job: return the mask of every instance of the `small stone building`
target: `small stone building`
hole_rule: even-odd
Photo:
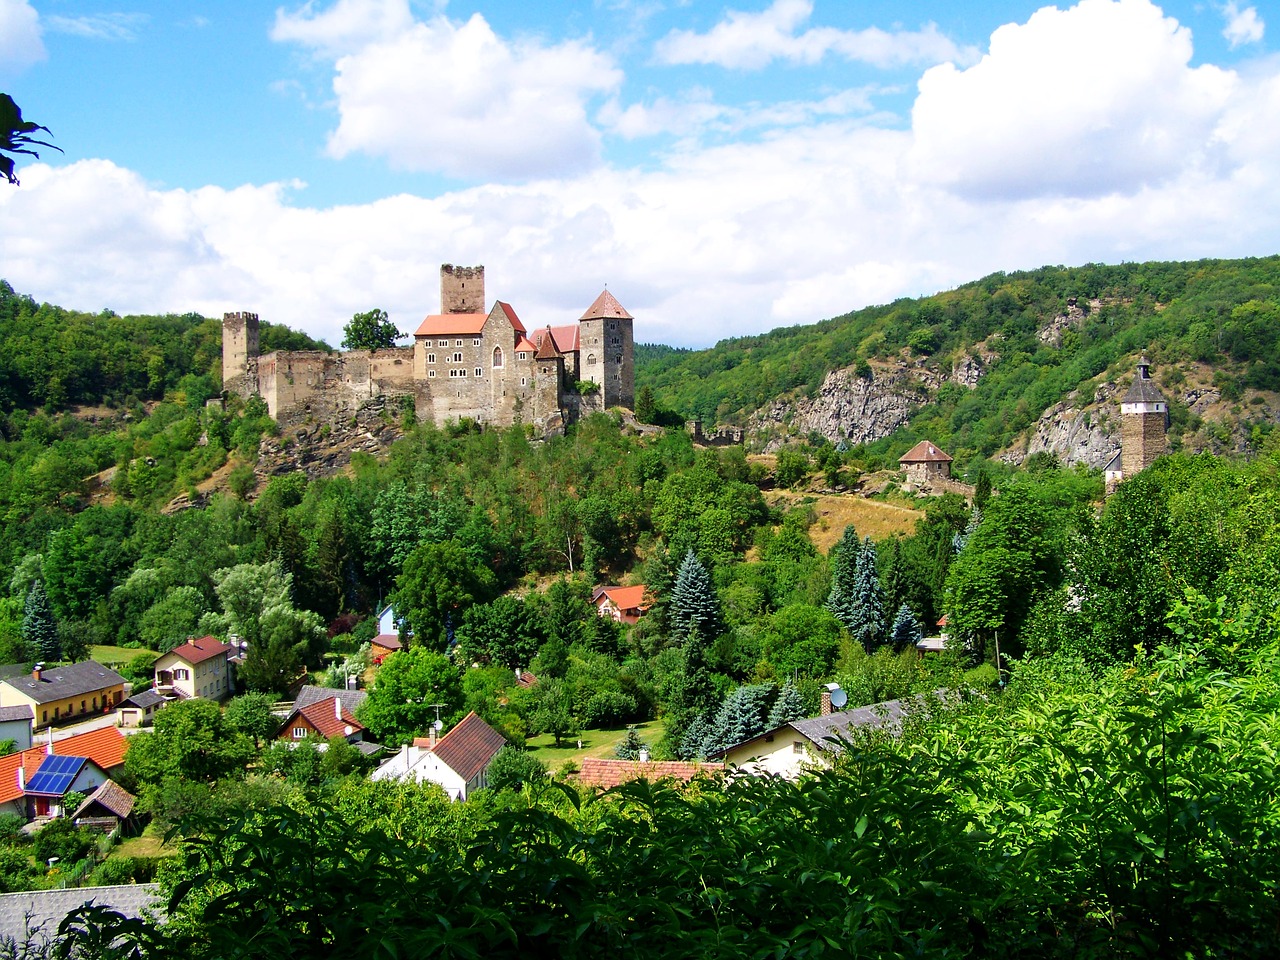
[[[921,441],[899,459],[900,465],[906,474],[908,482],[920,487],[926,487],[933,483],[951,480],[951,466],[953,458],[929,441]]]
[[[1106,490],[1111,493],[1121,481],[1142,471],[1167,452],[1168,402],[1150,376],[1150,361],[1144,356],[1139,359],[1133,382],[1121,402],[1121,447],[1105,468]]]

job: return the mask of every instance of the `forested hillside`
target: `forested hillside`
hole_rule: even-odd
[[[1280,257],[1258,259],[1056,267],[990,276],[938,295],[867,308],[809,326],[780,328],[767,334],[722,341],[709,351],[637,350],[638,384],[649,386],[663,405],[687,417],[746,426],[755,412],[792,392],[812,397],[830,372],[850,367],[867,379],[904,360],[937,374],[938,383],[898,435],[870,450],[891,460],[926,435],[964,462],[974,457],[991,457],[1008,446],[1051,406],[1079,390],[1081,404],[1089,403],[1101,377],[1131,377],[1133,359],[1145,351],[1169,386],[1176,389],[1192,364],[1209,364],[1211,383],[1228,402],[1239,403],[1249,391],[1280,391],[1280,342],[1274,333],[1280,320]],[[952,371],[971,357],[980,359],[985,372],[972,390],[952,381]],[[1246,410],[1234,419],[1247,438],[1255,425],[1267,432],[1272,419]],[[1174,440],[1195,427],[1182,404],[1174,404]],[[1072,304],[1081,316],[1065,323]]]

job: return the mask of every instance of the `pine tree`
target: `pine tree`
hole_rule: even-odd
[[[827,609],[847,628],[852,630],[855,622],[856,569],[861,547],[853,525],[848,525],[836,545],[832,549],[829,556],[832,576],[832,584],[826,604]]]
[[[766,725],[766,729],[775,729],[791,721],[804,718],[806,713],[801,693],[790,679],[782,688],[769,714]]]
[[[903,603],[899,609],[892,628],[891,637],[894,648],[898,650],[903,650],[916,645],[923,637],[923,632],[918,620],[907,604]]]
[[[712,732],[706,742],[706,753],[712,754],[744,742],[765,731],[767,706],[772,690],[771,684],[741,686],[730,693],[721,705],[712,722]]]
[[[708,642],[718,637],[722,631],[719,605],[710,576],[691,548],[681,564],[671,596],[670,617],[672,636],[682,640],[696,628]]]
[[[640,737],[637,730],[634,726],[629,726],[625,737],[615,750],[615,756],[620,759],[629,760],[638,760],[642,749],[647,749],[647,745]]]
[[[854,622],[850,627],[850,634],[869,652],[885,642],[887,624],[884,611],[883,596],[877,565],[877,553],[873,542],[868,536],[859,555],[855,575],[854,606]]]
[[[714,727],[708,719],[702,716],[697,716],[688,724],[679,740],[677,752],[681,759],[690,760],[705,760],[707,756],[709,743],[714,735]]]
[[[46,593],[41,581],[36,579],[29,588],[25,603],[22,627],[22,635],[28,647],[29,654],[50,662],[59,660],[61,656],[57,625]]]

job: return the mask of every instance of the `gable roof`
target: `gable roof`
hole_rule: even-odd
[[[758,741],[774,740],[778,733],[789,730],[806,738],[819,752],[837,755],[842,752],[854,729],[882,729],[895,734],[901,730],[903,718],[908,709],[922,704],[926,697],[922,696],[908,701],[892,700],[787,723],[714,753],[708,759],[723,758],[730,752]]]
[[[515,346],[515,351],[532,352],[537,352],[537,345],[528,339],[527,335],[522,334]]]
[[[606,597],[617,607],[622,610],[644,607],[645,584],[634,586],[601,586],[596,588],[593,600],[598,606],[601,598]]]
[[[496,301],[493,311],[491,311],[490,316],[499,315],[504,316],[515,331],[521,334],[525,334],[526,330],[513,308],[508,304],[502,301]]]
[[[403,644],[400,640],[397,634],[379,634],[372,639],[371,644],[392,651],[397,651],[403,649]]]
[[[289,715],[281,726],[281,731],[287,731],[297,717],[305,719],[319,734],[326,739],[336,736],[344,737],[365,729],[336,696],[322,701],[295,708]],[[334,700],[340,706],[335,710]]]
[[[101,806],[110,813],[122,819],[128,818],[137,799],[109,778],[91,794],[86,799],[72,814],[72,820],[79,818],[95,803]]]
[[[900,463],[940,462],[948,462],[954,459],[928,441],[922,440],[898,459]]]
[[[105,772],[122,764],[128,741],[115,726],[103,728],[54,742],[53,749],[55,755],[87,758]],[[23,797],[25,790],[18,788],[18,770],[22,768],[24,784],[28,782],[48,756],[46,744],[0,758],[0,804]]]
[[[485,313],[455,313],[455,314],[428,315],[415,332],[415,336],[468,335],[474,336],[480,333],[489,315]]]
[[[37,703],[42,704],[100,691],[106,688],[123,685],[124,679],[114,671],[90,660],[61,667],[43,670],[38,681],[30,674],[5,678],[2,682]]]
[[[719,767],[683,761],[637,761],[607,758],[588,758],[582,759],[577,779],[583,784],[608,789],[633,780],[642,779],[653,781],[673,779],[686,783],[697,776],[715,776],[721,772]]]
[[[609,318],[634,319],[606,288],[583,314],[581,320]]]
[[[122,702],[121,706],[130,706],[144,710],[162,703],[166,702],[166,698],[153,689],[149,689],[133,694]]]
[[[549,326],[544,332],[539,332],[535,337],[538,347],[535,359],[540,360],[561,359],[562,355],[558,349]]]
[[[306,685],[299,690],[294,703],[294,709],[298,709],[315,703],[327,701],[336,698],[340,699],[345,709],[355,713],[368,697],[367,691],[359,690],[341,690],[334,688]]]
[[[465,781],[470,781],[486,767],[496,754],[507,742],[503,735],[490,726],[472,711],[437,743],[434,753],[441,761]]]
[[[198,664],[222,655],[230,653],[233,649],[230,645],[222,642],[211,636],[206,636],[191,640],[184,644],[171,650],[157,659],[157,663],[167,656],[174,656],[192,665]]]

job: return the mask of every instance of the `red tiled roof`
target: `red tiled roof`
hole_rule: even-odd
[[[606,288],[584,313],[580,319],[584,320],[606,318],[634,319]]]
[[[537,676],[528,671],[521,671],[517,678],[517,685],[523,688],[530,688],[534,686],[539,682]]]
[[[721,772],[721,767],[681,761],[637,761],[588,757],[583,759],[577,777],[580,783],[608,789],[636,779],[658,780],[673,779],[686,783],[697,776],[715,776]]]
[[[53,752],[58,755],[87,758],[105,771],[122,764],[128,742],[116,727],[107,727],[54,742]],[[17,774],[19,767],[23,768],[25,782],[29,782],[47,755],[45,746],[39,746],[0,758],[0,803],[8,802],[25,795],[18,787]]]
[[[601,597],[608,597],[617,608],[621,610],[644,607],[645,585],[632,586],[600,587],[596,596],[597,605]]]
[[[541,331],[536,334],[536,340],[538,345],[538,349],[534,359],[538,360],[545,360],[561,358],[562,355],[557,348],[554,337],[551,333],[550,327],[546,327],[545,333]]]
[[[372,645],[393,651],[401,650],[403,646],[397,634],[379,634],[371,640]]]
[[[480,333],[488,317],[487,313],[455,313],[457,314],[428,315],[414,334],[416,336],[467,335],[473,336]]]
[[[472,711],[437,743],[434,753],[446,765],[465,781],[469,781],[482,771],[502,747],[506,745],[507,740]]]
[[[515,330],[521,334],[525,334],[526,330],[523,324],[520,320],[511,306],[505,302],[497,301],[495,305],[495,311],[500,310],[505,316]]]
[[[518,351],[522,351],[537,352],[537,345],[530,341],[526,335],[522,335],[516,344],[515,349]]]
[[[928,441],[921,441],[899,459],[899,463],[938,462],[952,461],[953,458]]]
[[[88,796],[72,815],[72,819],[80,817],[96,802],[109,812],[122,819],[128,818],[137,799],[109,778],[98,789]]]
[[[233,648],[211,636],[206,636],[188,642],[170,651],[170,653],[177,656],[192,665],[198,664],[224,653],[229,653]]]
[[[293,721],[295,717],[302,717],[314,728],[321,737],[328,739],[335,736],[346,737],[355,732],[361,732],[366,730],[345,707],[341,707],[341,719],[337,715],[334,704],[342,702],[335,696],[294,710],[286,720],[281,729],[281,735],[291,739]],[[349,734],[347,727],[352,728]]]

